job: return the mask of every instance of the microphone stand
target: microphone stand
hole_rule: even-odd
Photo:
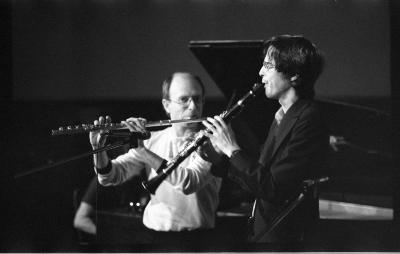
[[[306,194],[310,191],[312,187],[317,186],[318,184],[329,180],[328,176],[323,178],[321,178],[314,180],[307,180],[303,181],[302,185],[302,189],[296,198],[292,201],[276,216],[272,222],[270,227],[266,228],[259,233],[253,238],[252,237],[252,241],[256,242],[263,236],[270,233],[271,232],[278,226],[281,221],[303,201],[306,196]]]
[[[16,174],[14,175],[14,179],[16,179],[36,173],[38,173],[47,169],[68,163],[69,162],[80,159],[84,157],[92,155],[98,153],[118,148],[129,144],[131,149],[137,147],[138,139],[143,139],[143,134],[136,132],[111,132],[109,133],[101,134],[111,138],[122,139],[106,146],[87,152],[65,159],[46,165],[41,166],[22,173]]]

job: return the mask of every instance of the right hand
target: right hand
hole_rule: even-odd
[[[207,120],[202,121],[203,125],[211,132],[209,134],[205,131],[203,132],[205,136],[207,136],[210,140],[215,149],[218,153],[222,152],[229,157],[231,156],[233,151],[241,149],[238,145],[233,131],[230,125],[226,124],[224,120],[220,116],[216,116],[213,118],[207,116]]]
[[[99,130],[101,131],[91,131],[89,134],[89,139],[93,149],[97,149],[102,147],[105,145],[106,141],[106,137],[105,135],[101,135],[103,134],[107,131],[103,130]],[[106,116],[105,118],[102,116],[100,116],[99,119],[94,121],[94,125],[98,125],[107,123],[111,123],[111,118],[110,116]]]
[[[123,121],[121,121],[122,124],[126,126],[129,130],[131,132],[138,132],[142,134],[144,136],[150,136],[150,134],[148,130],[147,130],[145,126],[147,122],[147,120],[143,118],[139,117],[140,118],[131,117]],[[138,139],[138,148],[142,148],[144,147],[142,139]]]

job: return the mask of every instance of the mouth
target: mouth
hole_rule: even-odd
[[[262,83],[266,85],[268,82],[266,79],[262,79]]]

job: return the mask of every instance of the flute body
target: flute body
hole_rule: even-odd
[[[107,131],[118,130],[129,129],[121,123],[107,123],[105,124],[101,124],[97,125],[91,124],[85,124],[72,126],[60,127],[56,130],[51,130],[51,135],[55,136],[56,135],[67,135],[85,133],[93,131],[98,131],[102,130]],[[150,121],[145,124],[145,128],[153,128],[157,127],[170,126],[176,123],[192,123],[201,122],[207,118],[199,118],[197,119],[190,119],[170,120]]]

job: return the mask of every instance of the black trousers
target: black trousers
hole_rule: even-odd
[[[162,250],[190,251],[203,250],[212,250],[214,246],[218,243],[217,238],[218,240],[217,234],[215,229],[200,229],[188,231],[172,232],[164,232],[147,229],[143,232],[144,234],[146,244],[150,244],[154,247],[167,248]]]

